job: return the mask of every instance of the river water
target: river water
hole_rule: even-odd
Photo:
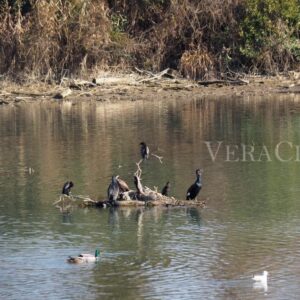
[[[245,299],[298,299],[300,291],[300,100],[293,96],[259,99],[255,98],[211,99],[132,102],[114,104],[104,103],[43,103],[0,107],[0,299]],[[195,181],[195,168],[203,168],[203,188],[199,198],[207,200],[206,209],[190,208],[152,208],[88,209],[74,207],[69,213],[62,213],[53,203],[58,199],[63,183],[68,180],[74,181],[73,195],[87,195],[94,199],[103,199],[112,174],[118,174],[133,187],[132,178],[139,157],[139,144],[142,140],[147,142],[152,152],[163,157],[163,165],[153,156],[142,165],[144,185],[161,189],[167,180],[171,182],[171,195],[183,199],[187,188]],[[94,253],[97,247],[102,255],[98,263],[75,265],[66,264],[66,257],[84,252]],[[269,272],[268,285],[253,284],[251,276],[265,271]]]

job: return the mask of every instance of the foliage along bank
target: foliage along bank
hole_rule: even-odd
[[[176,69],[186,77],[197,79],[219,78],[237,72],[269,74],[299,69],[300,53],[299,27],[300,23],[300,0],[294,0],[121,0],[0,0],[0,73],[16,76],[30,75],[35,78],[52,79],[83,73],[96,68],[107,69],[113,68],[124,69],[136,67],[156,71],[169,67]]]

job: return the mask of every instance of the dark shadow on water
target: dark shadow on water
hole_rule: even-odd
[[[118,208],[112,207],[110,207],[109,210],[108,223],[113,227],[117,227],[119,224],[119,217]]]
[[[202,225],[201,222],[201,215],[199,209],[198,209],[194,207],[190,207],[192,208],[187,208],[186,213],[187,211],[187,216],[189,217],[192,222],[200,226]]]
[[[73,223],[73,219],[72,214],[68,212],[64,212],[63,214],[62,212],[62,223],[65,224],[71,224]]]

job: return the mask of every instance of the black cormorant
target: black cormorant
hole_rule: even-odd
[[[141,153],[142,159],[144,160],[149,158],[149,152],[150,154],[149,147],[143,142],[140,143],[141,147],[140,151]]]
[[[62,194],[68,195],[68,197],[71,189],[74,185],[72,181],[67,181],[63,186],[62,190]]]
[[[114,202],[118,199],[119,191],[119,187],[117,179],[117,176],[112,176],[112,180],[108,188],[107,193],[109,202],[115,203]]]
[[[186,200],[192,200],[196,198],[202,187],[201,174],[201,173],[200,169],[197,169],[196,172],[196,176],[197,178],[194,184],[191,185],[187,191],[186,198]]]
[[[161,194],[165,196],[168,196],[170,189],[170,183],[169,180],[163,188]]]

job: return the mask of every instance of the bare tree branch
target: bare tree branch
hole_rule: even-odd
[[[141,170],[140,165],[143,161],[143,159],[140,160],[140,161],[136,163],[137,167],[137,171],[133,174],[136,176],[140,179],[142,174],[142,168]]]
[[[157,158],[160,162],[162,164],[163,163],[162,159],[164,158],[161,156],[159,156],[153,153],[150,153],[151,155]]]

